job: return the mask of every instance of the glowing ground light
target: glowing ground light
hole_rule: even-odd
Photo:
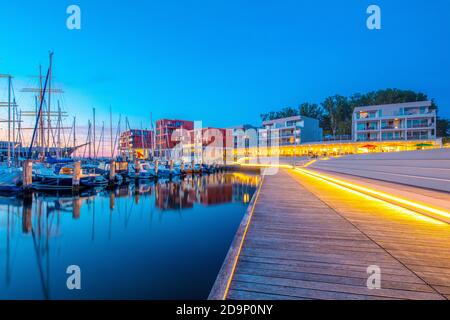
[[[399,205],[400,204],[416,210],[421,213],[443,222],[450,223],[450,212],[449,212],[436,208],[426,205],[418,203],[389,194],[366,187],[365,187],[339,179],[335,178],[312,171],[307,169],[301,168],[296,168],[295,171],[327,182],[333,184],[337,186],[343,187],[349,190],[357,191],[363,195],[369,195],[377,199],[379,199]]]
[[[276,164],[240,164],[240,166],[245,167],[253,167],[270,168],[279,168],[292,169],[293,167],[292,165]]]

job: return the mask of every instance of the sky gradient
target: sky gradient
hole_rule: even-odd
[[[25,110],[33,104],[30,95],[18,93],[21,87],[32,86],[38,79],[29,77],[37,74],[39,64],[47,67],[49,50],[54,50],[54,72],[56,85],[66,90],[64,96],[58,97],[63,107],[71,116],[76,115],[79,123],[87,123],[92,107],[96,107],[99,121],[109,122],[109,106],[113,107],[115,123],[119,114],[128,117],[133,127],[150,127],[150,118],[176,118],[202,120],[205,126],[227,127],[244,123],[260,124],[259,114],[287,106],[296,106],[302,102],[320,102],[329,95],[340,94],[345,95],[391,87],[421,91],[437,101],[442,116],[450,117],[450,0],[418,0],[276,1],[219,0],[175,1],[131,0],[127,1],[83,0],[77,1],[17,0],[2,2],[0,13],[0,73],[14,74],[19,106]],[[373,3],[382,8],[382,30],[372,32],[366,28],[366,8]],[[80,5],[82,12],[82,30],[66,29],[66,8],[72,4]],[[0,84],[0,98],[5,98],[5,82]]]

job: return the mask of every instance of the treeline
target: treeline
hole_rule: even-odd
[[[261,115],[262,120],[264,121],[300,115],[318,119],[325,135],[351,135],[351,130],[352,116],[354,108],[364,106],[423,101],[429,100],[426,94],[409,90],[391,89],[385,89],[362,94],[358,93],[354,94],[349,97],[338,95],[331,96],[327,98],[319,104],[307,102],[302,103],[297,107],[286,107],[280,110],[267,113]],[[437,127],[437,135],[440,137],[446,137],[450,136],[450,122],[448,119],[438,118]],[[432,99],[434,109],[438,110],[438,107]]]

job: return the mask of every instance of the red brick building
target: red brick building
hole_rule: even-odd
[[[185,146],[184,155],[186,157],[190,157],[195,160],[207,163],[212,162],[219,162],[225,161],[233,149],[233,131],[229,129],[205,127],[207,128],[195,129],[189,131],[190,139],[190,145]]]
[[[177,139],[172,139],[172,135],[175,130],[180,129],[188,130],[189,131],[194,129],[194,122],[185,120],[161,119],[156,122],[156,151],[160,157],[167,155],[169,150],[175,147],[178,142]]]
[[[120,150],[123,155],[130,157],[136,156],[137,151],[142,156],[137,156],[140,158],[147,157],[154,149],[154,132],[150,130],[132,129],[121,133],[120,138]]]

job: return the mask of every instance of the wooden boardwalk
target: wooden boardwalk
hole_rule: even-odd
[[[450,299],[450,225],[425,219],[410,212],[375,199],[366,199],[362,196],[290,171],[282,170],[276,176],[266,176],[252,211],[251,220],[245,232],[241,228],[237,235],[244,240],[234,243],[211,294],[210,299],[424,299]],[[368,279],[367,268],[374,265],[381,268],[381,289],[368,289],[366,284]]]

